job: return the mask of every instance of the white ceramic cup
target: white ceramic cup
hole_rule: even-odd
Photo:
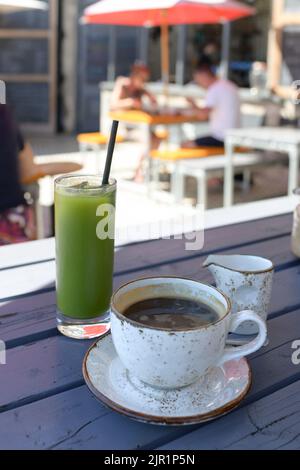
[[[221,365],[231,360],[246,356],[256,351],[262,347],[267,337],[266,323],[255,313],[251,311],[243,311],[232,315],[230,301],[224,294],[212,287],[192,280],[168,277],[161,277],[136,280],[125,285],[115,292],[112,299],[111,316],[111,330],[114,346],[121,361],[131,375],[154,387],[166,389],[180,388],[194,383],[212,367]],[[199,300],[211,307],[219,314],[219,320],[207,326],[173,331],[161,328],[155,328],[138,323],[123,315],[127,308],[142,300],[163,297],[179,297],[191,300]],[[259,329],[258,336],[247,344],[237,348],[226,346],[226,341],[229,331],[234,331],[244,322],[250,320],[255,322]]]

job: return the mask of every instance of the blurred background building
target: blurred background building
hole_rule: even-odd
[[[14,106],[17,116],[25,128],[31,131],[60,132],[70,133],[95,130],[99,119],[99,82],[112,81],[117,75],[129,73],[130,64],[139,58],[151,66],[152,81],[160,80],[160,30],[93,25],[87,27],[79,22],[84,8],[95,0],[45,0],[49,5],[49,11],[24,11],[0,16],[0,79],[6,80],[8,101]],[[243,2],[257,7],[257,15],[234,23],[231,29],[230,76],[240,87],[248,87],[251,67],[254,61],[266,62],[269,55],[269,81],[272,87],[290,85],[292,80],[298,78],[298,54],[293,54],[300,47],[300,2],[296,0],[250,0]],[[171,64],[172,82],[180,84],[188,83],[191,79],[193,66],[205,51],[219,64],[222,36],[222,25],[204,26],[183,26],[171,28]]]

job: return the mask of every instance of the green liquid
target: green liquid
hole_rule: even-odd
[[[92,319],[100,316],[109,310],[112,292],[114,253],[114,239],[108,238],[104,240],[99,239],[96,232],[96,228],[102,218],[96,215],[98,207],[104,204],[109,204],[115,207],[116,192],[114,188],[100,189],[84,193],[80,188],[75,186],[78,192],[63,188],[56,188],[55,199],[56,252],[57,274],[57,301],[58,309],[66,316],[76,319]]]

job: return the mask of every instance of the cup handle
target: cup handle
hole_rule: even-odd
[[[259,328],[259,332],[256,338],[245,345],[238,347],[234,347],[228,346],[226,347],[223,355],[220,360],[219,365],[222,365],[227,362],[232,360],[236,360],[249,355],[257,351],[264,345],[267,338],[267,330],[266,323],[253,311],[247,310],[232,315],[232,318],[230,327],[230,331],[236,331],[239,326],[243,323],[247,321],[252,321],[256,323]]]

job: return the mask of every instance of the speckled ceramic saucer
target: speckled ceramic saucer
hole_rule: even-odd
[[[210,421],[228,413],[238,406],[250,389],[251,383],[251,371],[246,359],[229,362],[222,367],[214,368],[197,382],[186,388],[167,391],[153,388],[144,384],[136,378],[130,376],[118,357],[113,344],[111,334],[108,334],[99,340],[88,350],[83,363],[83,374],[88,387],[97,398],[113,410],[137,420],[154,424],[167,425],[190,425]]]

